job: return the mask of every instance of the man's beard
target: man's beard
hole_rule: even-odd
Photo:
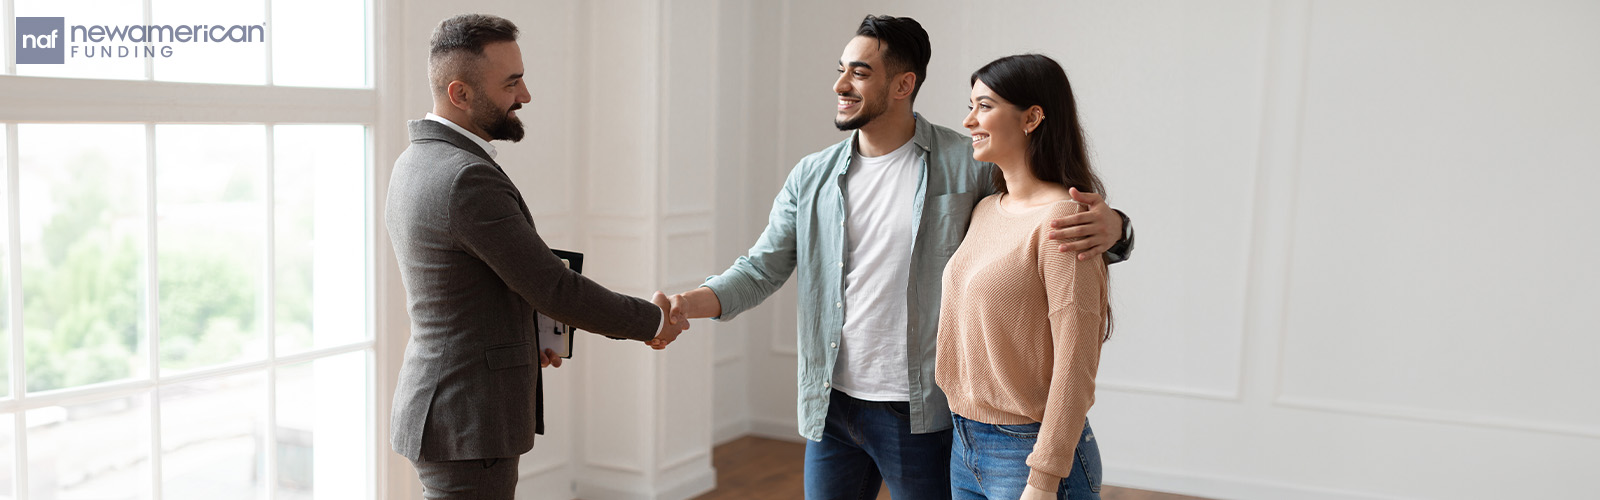
[[[473,105],[474,124],[488,135],[490,140],[505,140],[518,143],[524,136],[524,130],[523,125],[519,118],[511,116],[510,112],[521,108],[521,103],[514,103],[509,109],[502,111],[496,108],[493,102],[480,94],[479,98],[475,99]]]
[[[859,129],[886,112],[888,107],[887,98],[876,101],[868,101],[862,98],[858,95],[846,94],[841,97],[853,97],[859,99],[862,104],[861,110],[857,116],[842,122],[836,117],[834,124],[839,130],[844,131]]]

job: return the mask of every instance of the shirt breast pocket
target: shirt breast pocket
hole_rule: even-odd
[[[952,193],[934,197],[930,202],[931,211],[927,220],[932,221],[932,226],[924,228],[930,233],[928,239],[936,253],[944,257],[952,255],[958,248],[970,224],[973,208],[976,203],[977,193]]]

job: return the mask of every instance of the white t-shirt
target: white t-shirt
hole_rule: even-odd
[[[906,349],[908,317],[906,292],[908,288],[913,231],[913,206],[923,152],[911,141],[884,156],[868,158],[855,151],[845,179],[846,217],[845,307],[843,332],[833,375],[833,387],[859,399],[875,401],[906,401],[910,399]]]

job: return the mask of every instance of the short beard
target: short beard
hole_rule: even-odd
[[[521,103],[514,103],[510,108],[503,111],[496,109],[495,104],[480,93],[480,97],[474,100],[473,105],[474,124],[488,135],[490,140],[505,140],[513,142],[518,142],[524,137],[525,131],[522,123],[519,118],[511,116],[510,112],[521,108]]]
[[[846,121],[841,121],[836,118],[834,122],[835,126],[841,131],[856,130],[868,124],[872,121],[886,112],[888,107],[887,100],[887,95],[885,99],[871,103],[877,105],[869,105],[866,100],[862,100],[864,107],[859,115]]]

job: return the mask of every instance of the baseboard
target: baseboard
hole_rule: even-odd
[[[708,492],[716,487],[715,469],[706,468],[654,493],[625,490],[604,485],[580,482],[576,486],[577,497],[587,500],[687,500]]]
[[[521,475],[516,488],[516,498],[558,498],[571,500],[577,498],[577,494],[571,471],[561,463],[562,467],[551,467]]]
[[[1279,500],[1289,498],[1300,500],[1403,500],[1403,497],[1390,496],[1372,493],[1297,485],[1277,482],[1147,468],[1137,467],[1119,467],[1107,465],[1103,470],[1108,485],[1202,497],[1220,500]]]
[[[716,488],[716,476],[715,469],[708,467],[697,474],[690,475],[678,483],[665,489],[652,500],[686,500],[694,498],[711,491]]]
[[[725,422],[717,426],[713,431],[713,446],[718,446],[746,435],[752,432],[751,427],[751,421],[747,418]]]
[[[803,442],[804,438],[799,435],[797,427],[794,421],[785,419],[753,417],[749,421],[749,430],[747,434],[760,437],[793,442]]]

